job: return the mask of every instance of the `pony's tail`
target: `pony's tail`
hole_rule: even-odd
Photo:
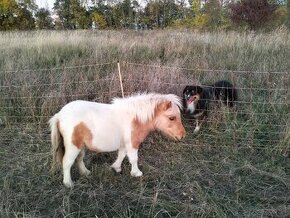
[[[59,123],[58,114],[55,114],[49,121],[49,123],[51,131],[51,140],[52,148],[51,146],[52,158],[52,164],[51,169],[53,172],[57,169],[58,169],[62,162],[63,157],[64,155],[65,149],[62,136],[59,129]]]

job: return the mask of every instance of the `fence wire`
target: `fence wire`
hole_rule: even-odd
[[[269,72],[195,69],[134,63],[122,62],[118,72],[117,62],[94,64],[66,67],[58,67],[49,69],[4,71],[0,71],[0,90],[1,94],[0,101],[0,140],[1,144],[15,143],[20,145],[25,143],[30,145],[42,143],[49,144],[49,132],[47,122],[49,118],[68,102],[79,99],[109,103],[113,98],[122,96],[119,73],[122,74],[122,83],[125,96],[138,92],[148,92],[171,93],[182,96],[182,91],[186,85],[200,85],[207,87],[219,80],[228,80],[233,83],[238,92],[238,99],[233,110],[212,101],[208,116],[199,133],[194,133],[195,122],[183,116],[184,125],[188,133],[186,138],[180,145],[195,147],[229,148],[262,149],[278,149],[289,148],[290,129],[289,124],[290,119],[289,112],[290,96],[289,98],[290,76],[289,72]]]

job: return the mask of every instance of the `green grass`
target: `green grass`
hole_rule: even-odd
[[[0,147],[0,217],[262,217],[286,217],[290,215],[290,164],[289,160],[290,138],[289,120],[290,48],[289,31],[280,30],[267,34],[226,32],[208,33],[165,31],[147,31],[141,32],[119,31],[33,32],[0,33]],[[85,161],[92,173],[89,178],[81,178],[74,167],[72,176],[76,186],[71,190],[63,187],[60,171],[54,174],[50,172],[51,161],[49,135],[47,120],[62,106],[71,100],[82,99],[109,102],[112,97],[121,96],[116,63],[120,59],[125,93],[127,94],[138,91],[151,91],[180,94],[185,84],[197,83],[210,84],[219,79],[230,79],[239,90],[239,102],[235,110],[214,106],[207,121],[197,135],[193,133],[193,122],[184,118],[187,136],[183,142],[173,142],[156,133],[147,138],[141,148],[139,165],[144,174],[143,178],[131,178],[128,160],[124,161],[122,174],[116,174],[109,167],[116,157],[116,153],[101,154],[87,153]],[[221,71],[203,70],[213,69]]]

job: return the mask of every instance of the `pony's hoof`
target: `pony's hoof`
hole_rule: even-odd
[[[82,176],[88,176],[92,173],[91,172],[90,170],[86,170],[80,173]]]
[[[113,168],[115,172],[120,173],[121,171],[121,167],[116,167],[118,166],[111,165],[111,168]]]
[[[73,182],[69,182],[63,181],[63,184],[68,188],[73,188],[74,185]]]
[[[144,174],[140,171],[141,170],[134,172],[131,171],[131,176],[136,177],[140,177]]]

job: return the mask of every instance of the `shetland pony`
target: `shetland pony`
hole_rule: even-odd
[[[219,101],[228,106],[232,108],[237,100],[238,96],[237,91],[234,87],[230,82],[225,80],[220,80],[222,81],[218,81],[212,85],[203,87],[199,86],[186,86],[183,91],[183,105],[185,114],[189,115],[189,117],[196,119],[196,126],[194,130],[195,133],[199,131],[202,123],[208,115],[210,103],[214,101]]]
[[[75,160],[81,175],[89,175],[90,171],[86,167],[83,160],[85,153],[85,148],[95,152],[110,152],[118,150],[118,155],[116,161],[110,166],[117,172],[121,172],[121,166],[123,159],[127,156],[131,165],[131,175],[135,177],[144,175],[139,169],[137,164],[138,158],[138,150],[140,145],[151,131],[158,130],[173,139],[183,139],[186,133],[181,121],[180,110],[183,106],[178,96],[171,94],[165,95],[153,93],[148,94],[138,94],[121,99],[117,98],[113,100],[112,104],[107,104],[77,100],[67,104],[56,114],[49,120],[51,131],[51,136],[54,164],[62,161],[63,175],[63,182],[65,186],[72,187],[73,185],[71,178],[70,170]]]

